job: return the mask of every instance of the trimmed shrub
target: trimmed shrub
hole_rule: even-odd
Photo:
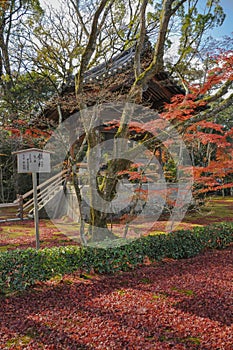
[[[96,246],[82,247],[73,246],[48,248],[38,251],[32,248],[24,250],[16,250],[0,253],[0,292],[4,294],[13,291],[20,291],[32,285],[37,281],[45,281],[57,275],[63,275],[78,270],[89,272],[92,269],[99,273],[112,273],[118,271],[126,271],[142,263],[147,256],[151,261],[160,260],[166,257],[176,259],[193,257],[207,249],[222,249],[227,247],[233,243],[233,224],[225,223],[221,224],[198,228],[191,230],[182,230],[164,234],[142,237],[136,240],[125,240],[125,245],[104,248]]]

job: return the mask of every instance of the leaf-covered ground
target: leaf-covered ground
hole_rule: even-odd
[[[82,276],[78,273],[63,277],[59,276],[45,283],[39,283],[33,288],[21,294],[0,296],[0,349],[47,349],[51,350],[74,349],[104,349],[128,350],[145,349],[162,350],[172,349],[233,350],[233,247],[222,251],[209,251],[202,255],[191,259],[177,261],[169,260],[141,267],[131,272],[110,276]],[[190,228],[196,225],[205,225],[221,221],[233,221],[233,198],[218,199],[210,200],[207,206],[198,212],[187,216],[178,228]],[[32,220],[21,223],[5,223],[0,225],[0,250],[35,247],[34,224]],[[41,248],[61,245],[78,244],[67,236],[72,224],[68,222],[63,224],[64,229],[63,233],[49,221],[40,220]],[[157,222],[153,229],[157,233],[162,231],[165,223]]]
[[[0,349],[74,349],[98,349],[135,350],[158,349],[165,350],[172,349],[233,350],[233,248],[220,251],[209,251],[202,255],[191,259],[175,261],[168,260],[139,268],[131,272],[110,276],[97,276],[93,275],[80,277],[79,273],[55,278],[45,283],[39,283],[32,289],[23,293],[1,298],[0,319]]]

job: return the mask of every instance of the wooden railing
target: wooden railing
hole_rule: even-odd
[[[39,185],[37,187],[37,194],[38,210],[39,210],[45,206],[64,186],[65,188],[66,181],[66,177],[68,172],[67,168],[59,173],[48,179]],[[31,190],[21,196],[23,202],[22,207],[23,214],[24,216],[29,214],[32,215],[34,210],[34,203],[33,190]]]
[[[3,221],[20,219],[22,220],[28,216],[33,214],[34,210],[34,203],[33,190],[31,190],[26,193],[22,195],[18,195],[17,199],[12,203],[0,203],[0,222]],[[37,186],[37,193],[38,211],[42,208],[60,191],[65,187],[67,179],[68,172],[67,168]]]
[[[18,216],[19,212],[19,203],[0,203],[0,222],[2,222],[10,220],[16,220],[20,218]]]

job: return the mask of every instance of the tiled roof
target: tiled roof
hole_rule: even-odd
[[[132,47],[117,55],[107,62],[99,65],[87,71],[84,76],[84,97],[86,100],[88,106],[93,105],[98,101],[115,101],[117,95],[120,99],[127,94],[134,80],[134,74],[133,67],[135,51],[135,47]],[[142,102],[154,109],[159,109],[163,106],[164,102],[169,102],[172,96],[184,93],[183,89],[172,79],[167,72],[163,71],[155,75],[148,83],[143,92],[143,100]],[[77,111],[77,103],[75,95],[75,81],[74,77],[71,77],[68,83],[61,87],[60,92],[59,102],[61,106],[63,118],[65,119],[71,114]],[[39,117],[44,117],[54,121],[58,121],[58,114],[57,107],[58,97],[54,96],[46,105],[43,112]],[[145,50],[142,52],[141,59],[145,68],[150,64],[151,58],[151,51],[150,46],[147,46]]]

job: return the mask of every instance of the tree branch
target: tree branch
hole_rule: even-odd
[[[73,5],[79,20],[82,28],[87,37],[89,36],[89,33],[86,27],[81,14],[78,7],[78,2],[76,2],[73,0],[71,0],[72,5]]]
[[[182,1],[178,2],[174,8],[172,8],[172,14],[175,14],[176,12],[187,0],[180,0]],[[174,0],[173,1],[174,3]]]
[[[164,49],[166,37],[167,32],[170,19],[172,15],[172,9],[171,7],[174,0],[163,0],[163,5],[160,18],[160,23],[159,32],[154,51],[153,60],[147,69],[138,76],[133,85],[130,92],[130,96],[131,98],[135,95],[135,91],[141,86],[143,86],[157,73],[163,69],[164,65]]]
[[[137,44],[135,53],[134,64],[135,78],[137,79],[141,72],[141,52],[143,51],[143,47],[145,39],[146,33],[146,22],[145,18],[146,10],[148,4],[148,0],[143,0],[141,7],[140,16],[140,28],[139,39]]]
[[[105,7],[108,2],[108,0],[102,0],[100,4],[95,13],[92,24],[91,31],[87,45],[81,59],[80,68],[78,73],[76,74],[75,79],[75,91],[77,96],[82,90],[83,88],[83,82],[84,74],[87,68],[92,55],[94,53],[96,45],[96,41],[98,34],[98,21]]]
[[[233,81],[231,80],[227,80],[221,87],[217,92],[216,94],[210,96],[205,98],[204,101],[206,101],[208,103],[213,102],[225,95],[229,90],[231,87],[232,89]]]
[[[216,108],[214,108],[210,111],[211,110],[206,110],[206,111],[201,113],[194,116],[190,119],[188,121],[184,122],[184,129],[186,129],[194,123],[199,122],[204,120],[208,120],[212,118],[212,117],[216,117],[216,115],[229,107],[233,104],[233,92],[229,97],[225,99],[220,103],[218,104]]]

